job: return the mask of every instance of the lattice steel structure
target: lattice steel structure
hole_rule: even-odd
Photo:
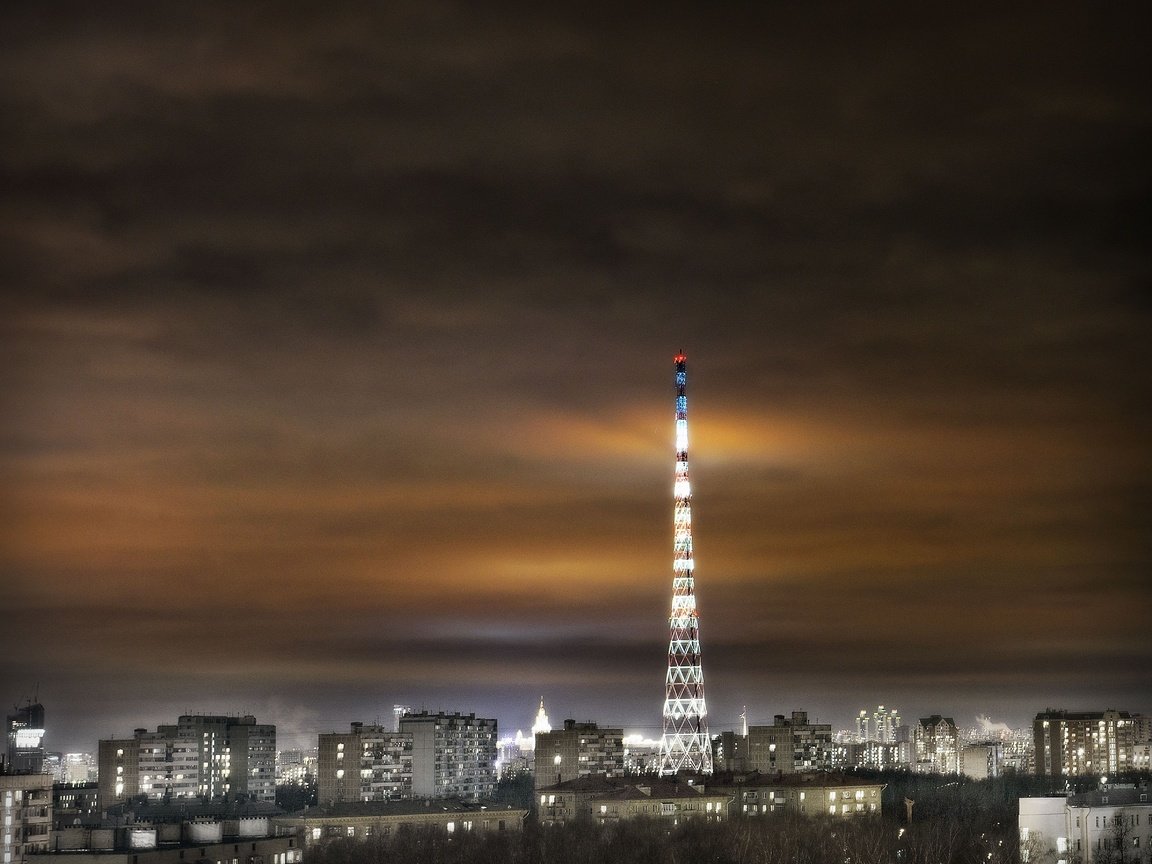
[[[680,771],[711,773],[713,766],[711,748],[706,719],[707,714],[700,654],[699,622],[694,589],[694,563],[691,527],[691,491],[688,474],[688,454],[686,379],[686,356],[681,352],[675,357],[676,379],[676,460],[674,494],[674,534],[673,593],[669,620],[670,636],[666,682],[666,697],[663,710],[663,732],[660,745],[660,774],[674,774]]]

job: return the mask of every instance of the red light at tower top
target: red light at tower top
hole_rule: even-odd
[[[674,357],[675,363],[680,364],[686,362],[686,355],[681,351]]]

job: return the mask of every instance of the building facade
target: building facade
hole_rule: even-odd
[[[898,709],[886,709],[884,705],[879,705],[873,715],[874,740],[880,743],[896,743],[896,731],[901,725],[901,719]]]
[[[299,864],[302,860],[300,842],[293,832],[278,832],[272,821],[274,806],[264,802],[241,802],[222,806],[197,802],[182,802],[178,804],[115,805],[99,823],[63,828],[53,833],[50,853],[35,857],[36,864],[201,864]]]
[[[1089,864],[1102,861],[1125,862],[1129,864],[1150,864],[1152,860],[1152,807],[1146,786],[1111,786],[1067,797],[1021,798],[1019,802],[1020,860],[1026,864]]]
[[[970,778],[977,780],[1001,776],[1003,768],[1003,744],[998,741],[985,741],[983,742],[971,742],[962,746],[960,754],[960,773]]]
[[[843,774],[823,771],[783,775],[766,775],[758,772],[715,775],[708,783],[708,791],[724,793],[733,799],[730,815],[749,817],[788,811],[811,817],[824,816],[843,818],[880,814],[882,794],[885,784]]]
[[[1049,709],[1036,715],[1033,723],[1035,772],[1042,775],[1059,776],[1073,776],[1093,774],[1113,775],[1127,770],[1147,770],[1148,736],[1148,718],[1124,711],[1076,712]]]
[[[595,722],[579,722],[569,719],[564,722],[563,728],[536,734],[534,774],[534,787],[540,788],[591,775],[602,775],[609,778],[622,778],[625,774],[625,751],[623,728],[600,728]]]
[[[412,795],[436,798],[459,798],[468,802],[491,797],[497,781],[497,720],[478,718],[473,714],[420,712],[406,714],[399,719],[399,732],[409,734],[412,740]]]
[[[920,718],[916,730],[915,737],[916,757],[915,770],[920,773],[958,774],[961,770],[959,731],[953,719],[935,715],[925,718]]]
[[[874,741],[844,745],[844,767],[860,767],[881,770],[892,770],[908,768],[914,760],[913,746],[909,742],[895,743],[882,743]]]
[[[80,784],[68,784],[54,783],[52,789],[53,811],[53,829],[60,829],[81,824],[90,824],[99,819],[100,811],[99,807],[98,784],[94,781]]]
[[[24,864],[27,856],[48,851],[53,817],[52,776],[39,773],[2,773],[0,777],[0,819],[2,826],[0,853],[0,864]]]
[[[158,726],[154,733],[141,728],[135,730],[132,738],[100,740],[98,754],[100,796],[102,808],[141,794],[156,801],[241,795],[260,801],[275,801],[276,734],[275,725],[257,724],[254,716],[182,715],[176,724]]]
[[[757,771],[765,774],[828,770],[832,768],[833,750],[831,724],[809,723],[807,711],[793,711],[790,718],[775,714],[773,725],[749,725],[748,730],[746,752],[746,768],[750,771]]]
[[[45,730],[45,713],[42,704],[30,702],[17,708],[6,717],[7,745],[7,770],[20,773],[40,773],[44,770],[45,752],[43,741]]]
[[[606,823],[641,818],[668,820],[674,824],[686,819],[704,819],[715,821],[726,819],[731,799],[728,795],[707,790],[701,785],[662,780],[644,783],[631,783],[598,775],[589,775],[536,790],[538,816],[542,824],[563,824],[575,821],[588,821]]]
[[[336,803],[397,800],[412,798],[413,766],[413,735],[374,725],[352,723],[350,733],[320,733],[318,741],[317,776],[318,804],[322,806]]]
[[[404,826],[417,829],[432,827],[451,835],[478,832],[519,832],[529,811],[506,804],[491,804],[445,800],[435,801],[384,801],[337,804],[326,807],[317,806],[292,815],[279,817],[274,820],[280,828],[299,834],[304,850],[339,839],[367,840],[374,837],[387,838]]]

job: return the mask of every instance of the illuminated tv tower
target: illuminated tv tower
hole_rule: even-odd
[[[688,455],[686,380],[686,356],[682,352],[676,356],[676,462],[675,477],[673,591],[669,621],[670,629],[666,683],[666,697],[663,710],[663,732],[660,745],[660,774],[673,774],[681,770],[711,774],[713,763],[706,718],[707,714],[700,654],[699,623],[694,590],[694,564],[691,528],[691,492],[688,474]]]

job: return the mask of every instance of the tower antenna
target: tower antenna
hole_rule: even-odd
[[[688,448],[686,382],[686,357],[682,350],[675,357],[676,404],[675,421],[676,450],[674,496],[674,531],[673,590],[669,621],[670,635],[659,765],[660,774],[675,774],[681,770],[709,774],[713,769],[700,651],[699,622],[694,589],[694,561],[691,524],[691,491],[688,474]]]

